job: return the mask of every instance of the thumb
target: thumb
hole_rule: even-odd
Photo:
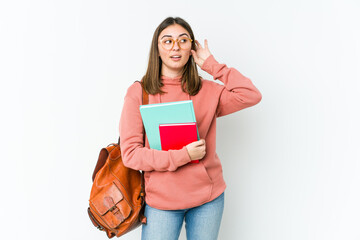
[[[192,50],[191,51],[192,55],[195,61],[196,60],[198,59],[197,53],[196,55],[196,51]]]
[[[194,143],[195,146],[199,146],[203,144],[204,142],[204,140],[202,139],[199,140]]]

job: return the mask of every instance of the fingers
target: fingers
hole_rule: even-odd
[[[195,60],[199,60],[198,59],[196,52],[197,51],[191,50],[191,54]]]
[[[205,145],[205,140],[203,139],[199,139],[201,140],[196,141],[192,144],[194,144],[194,146],[198,146]]]
[[[203,48],[198,40],[195,40],[196,44],[195,44],[197,48],[201,48],[202,49]],[[208,48],[208,40],[206,39],[205,38],[204,43],[205,48]]]
[[[195,40],[195,49],[198,50],[199,49],[198,42],[199,41]]]
[[[199,47],[201,50],[202,47],[199,41],[197,40],[195,40],[196,44],[195,44],[198,50]]]

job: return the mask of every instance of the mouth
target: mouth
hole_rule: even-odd
[[[181,56],[179,55],[174,55],[170,57],[171,59],[175,61],[179,61],[181,58]]]

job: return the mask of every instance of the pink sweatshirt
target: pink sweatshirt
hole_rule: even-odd
[[[139,107],[142,103],[142,90],[139,82],[134,82],[128,89],[124,101],[119,127],[121,152],[124,165],[130,168],[144,171],[146,202],[149,206],[164,210],[175,210],[195,207],[213,200],[225,191],[226,185],[224,180],[221,162],[216,152],[216,118],[233,113],[256,104],[261,100],[262,96],[258,89],[254,86],[250,79],[246,77],[234,68],[229,68],[224,64],[219,64],[211,54],[203,64],[201,69],[212,75],[214,79],[222,81],[225,85],[221,85],[213,81],[202,79],[203,86],[196,96],[191,96],[181,90],[181,77],[172,78],[161,76],[164,85],[162,89],[167,93],[163,95],[149,95],[149,104],[188,100],[192,99],[200,138],[206,141],[206,153],[199,163],[190,163],[190,157],[185,146],[179,150],[163,151],[149,148],[148,138],[143,147],[143,125]]]

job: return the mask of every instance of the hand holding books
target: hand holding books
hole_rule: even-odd
[[[187,149],[191,160],[196,160],[201,159],[205,156],[206,152],[206,146],[205,141],[206,140],[202,139],[201,140],[193,142],[187,145],[186,146]]]
[[[197,133],[197,122],[188,122],[186,123],[177,123],[163,124],[159,124],[159,130],[161,145],[161,149],[166,151],[172,149],[176,150],[177,149],[181,149],[185,146],[194,142],[196,143],[199,139]],[[191,161],[191,163],[197,163],[200,161],[196,159]],[[191,149],[195,147],[190,146]],[[194,145],[199,145],[198,143]],[[197,153],[195,157],[197,157]]]
[[[192,100],[187,100],[183,101],[179,101],[142,105],[140,105],[140,111],[148,140],[149,142],[150,148],[164,151],[181,149],[186,146],[192,163],[198,163],[200,158],[201,160],[206,153],[205,150],[205,140],[201,140],[200,137],[197,124]]]

